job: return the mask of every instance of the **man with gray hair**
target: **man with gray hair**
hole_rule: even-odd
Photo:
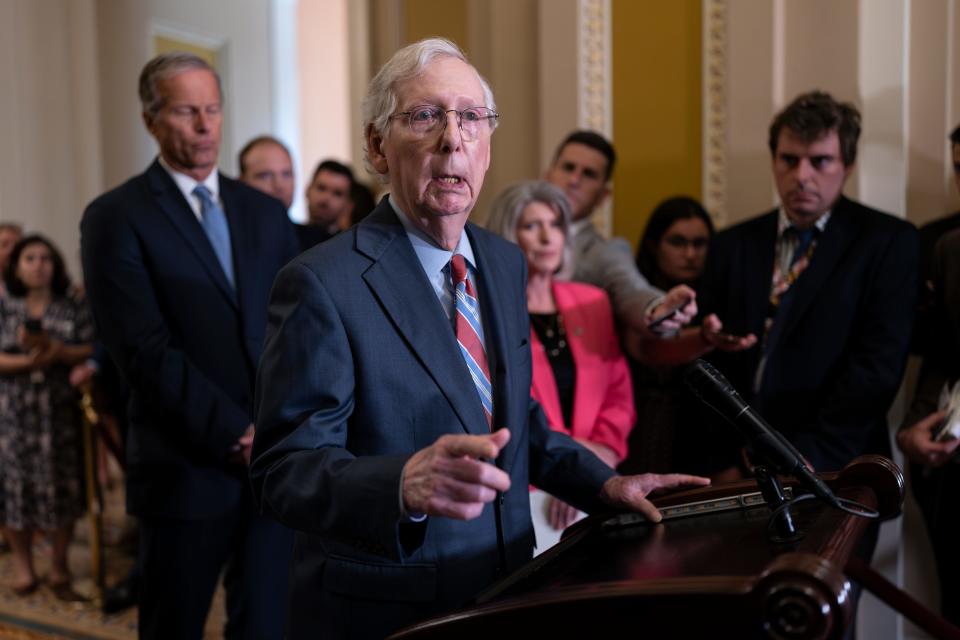
[[[526,262],[518,247],[468,222],[490,161],[490,142],[498,117],[491,90],[455,44],[431,38],[400,49],[373,79],[363,106],[367,162],[391,187],[390,196],[359,224],[301,255],[279,273],[271,298],[268,334],[259,372],[256,399],[257,431],[250,474],[262,508],[296,530],[289,638],[381,638],[405,625],[464,604],[485,587],[530,560],[534,543],[527,490],[531,482],[589,513],[608,506],[640,510],[656,521],[660,515],[645,496],[654,490],[709,481],[688,476],[620,476],[568,436],[550,430],[538,404],[530,398],[531,360],[525,293]]]
[[[292,533],[254,510],[246,471],[254,430],[252,400],[255,371],[264,337],[269,290],[277,271],[297,253],[296,239],[283,205],[269,195],[218,174],[217,163],[221,134],[222,99],[219,78],[206,62],[190,54],[174,53],[156,57],[145,65],[139,81],[144,123],[159,145],[159,156],[144,173],[91,202],[81,222],[81,250],[87,291],[101,338],[130,386],[127,485],[127,507],[141,522],[140,638],[200,638],[219,577],[223,573],[227,596],[226,638],[282,638]]]

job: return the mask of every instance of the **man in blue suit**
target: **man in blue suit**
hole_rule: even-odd
[[[654,489],[709,482],[688,476],[619,476],[569,437],[550,430],[538,406],[530,398],[531,372],[524,257],[515,246],[467,222],[490,161],[490,139],[498,119],[491,90],[452,42],[431,38],[398,51],[373,80],[363,106],[367,161],[391,185],[391,193],[362,223],[301,255],[279,274],[271,299],[268,336],[258,375],[257,429],[251,475],[263,509],[299,531],[295,542],[289,638],[381,638],[407,624],[457,607],[531,558],[534,543],[527,484],[534,483],[589,513],[605,505],[637,509],[658,520],[658,512],[644,497]]]
[[[222,569],[227,590],[227,638],[282,638],[292,534],[276,522],[261,516],[253,509],[246,468],[253,437],[253,382],[265,332],[269,289],[278,270],[298,252],[294,232],[281,202],[219,174],[216,167],[220,141],[222,107],[219,77],[203,60],[188,54],[167,54],[150,60],[139,77],[144,123],[159,143],[160,154],[147,171],[91,202],[81,222],[81,250],[87,289],[100,335],[130,386],[127,495],[128,511],[140,519],[142,570],[139,627],[142,638],[201,638],[210,603]]]

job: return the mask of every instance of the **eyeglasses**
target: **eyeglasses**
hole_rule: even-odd
[[[664,242],[676,249],[686,249],[687,247],[691,247],[695,250],[702,250],[706,248],[709,241],[708,238],[702,237],[689,238],[681,235],[670,235],[663,238]]]
[[[390,118],[406,117],[408,125],[415,134],[424,136],[443,131],[447,125],[447,113],[451,112],[457,114],[457,123],[463,139],[467,141],[473,141],[484,135],[490,135],[496,127],[499,116],[496,112],[485,107],[472,107],[462,110],[450,109],[446,110],[434,105],[423,105],[414,107],[410,110],[393,114]]]

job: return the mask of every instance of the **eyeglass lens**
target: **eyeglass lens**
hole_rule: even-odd
[[[493,120],[495,116],[491,110],[481,107],[468,108],[462,111],[452,110],[444,110],[435,106],[423,106],[412,109],[409,113],[409,124],[414,131],[419,134],[426,134],[431,133],[447,125],[447,113],[455,113],[463,136],[467,139],[473,140],[483,133],[489,132],[492,128]]]

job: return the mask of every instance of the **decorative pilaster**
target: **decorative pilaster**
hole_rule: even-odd
[[[578,122],[580,127],[596,131],[611,139],[613,135],[612,98],[611,0],[579,0],[578,5],[579,48],[578,52],[579,68],[579,95]],[[593,219],[605,235],[610,235],[612,227],[611,205],[609,198],[606,205]]]
[[[703,205],[712,214],[715,224],[722,228],[727,221],[726,141],[727,119],[727,34],[728,0],[703,0],[703,7],[703,171]]]

